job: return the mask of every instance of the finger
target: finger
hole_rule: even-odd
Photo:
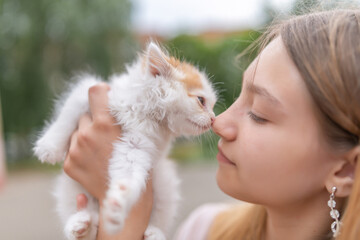
[[[88,200],[85,194],[78,194],[76,198],[77,206],[77,211],[81,211],[81,210],[86,208],[87,206]]]
[[[107,118],[105,117],[111,118],[111,117],[108,111],[108,92],[110,88],[107,84],[103,83],[94,86],[89,89],[89,102],[92,119],[95,121],[100,118],[100,119]]]
[[[71,177],[72,173],[72,164],[73,166],[72,160],[74,156],[74,150],[73,150],[75,145],[77,141],[76,137],[77,133],[77,131],[75,131],[71,136],[70,141],[69,148],[66,154],[63,166],[65,173]]]
[[[78,139],[77,141],[78,134],[78,130],[77,130],[73,132],[70,139],[70,143],[68,153],[72,152],[74,148],[76,148],[78,144]]]
[[[85,114],[81,116],[79,120],[78,127],[78,129],[85,129],[89,127],[92,123],[92,120],[90,114]]]
[[[80,166],[82,165],[82,163],[78,161],[81,160],[81,150],[78,150],[81,148],[81,144],[79,144],[78,135],[79,131],[75,131],[72,135],[71,137],[70,144],[65,161],[68,161],[70,165],[75,166],[73,165]],[[64,164],[65,166],[65,162],[64,161]]]

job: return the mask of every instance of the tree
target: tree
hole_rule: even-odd
[[[66,83],[76,71],[90,71],[105,78],[112,72],[121,69],[125,62],[129,61],[135,49],[132,38],[128,30],[131,6],[127,0],[63,0],[59,1],[39,0],[26,1],[16,0],[1,0],[0,21],[0,88],[3,106],[3,114],[5,138],[8,144],[7,149],[10,154],[10,159],[29,155],[29,144],[24,143],[34,134],[34,129],[39,129],[51,111],[53,95],[65,87]],[[24,146],[20,148],[22,141]]]

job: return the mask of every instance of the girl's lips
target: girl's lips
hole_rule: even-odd
[[[217,157],[218,161],[224,163],[234,165],[236,165],[228,159],[222,152],[220,148],[221,147],[218,147],[219,153],[218,151]]]

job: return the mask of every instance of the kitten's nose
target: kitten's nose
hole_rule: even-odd
[[[215,120],[215,117],[211,117],[211,124],[212,126]]]

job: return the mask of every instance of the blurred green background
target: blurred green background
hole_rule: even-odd
[[[0,90],[3,124],[7,160],[9,168],[40,166],[32,155],[31,148],[37,134],[45,122],[51,115],[54,99],[62,92],[73,75],[80,71],[92,72],[106,79],[111,73],[124,71],[124,64],[132,61],[136,56],[136,52],[141,50],[145,42],[151,37],[165,45],[171,53],[196,65],[207,72],[219,94],[220,98],[215,108],[216,115],[225,110],[239,94],[243,71],[255,55],[246,55],[239,63],[235,61],[236,56],[240,53],[259,36],[262,28],[272,21],[273,17],[280,13],[266,1],[262,2],[263,22],[256,30],[246,29],[225,32],[217,31],[188,35],[184,34],[168,37],[139,33],[132,30],[131,23],[131,14],[134,8],[132,1],[122,0],[63,0],[59,1],[41,0],[26,1],[22,0],[0,0]],[[199,138],[178,140],[171,154],[176,160],[184,162],[210,160],[215,157],[217,137],[210,132]],[[316,0],[294,1],[289,13],[298,13],[298,9],[318,4]]]

